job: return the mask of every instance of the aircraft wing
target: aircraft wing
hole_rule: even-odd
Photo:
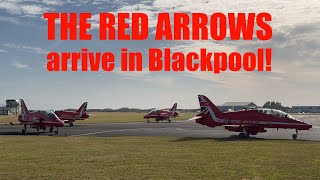
[[[264,127],[262,127],[255,125],[241,125],[243,126],[239,125],[224,125],[222,126],[226,128],[225,129],[230,131],[237,132],[243,132],[244,130],[248,130],[249,132],[251,131],[255,133],[253,134],[256,134],[260,132],[267,132]]]
[[[10,125],[21,125],[23,123],[19,122],[10,122]]]
[[[163,118],[167,118],[171,116],[167,113],[161,113],[159,116]]]
[[[0,125],[21,125],[21,122],[8,122],[6,123],[0,123]]]

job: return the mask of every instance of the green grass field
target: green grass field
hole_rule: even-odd
[[[92,113],[88,113],[90,114],[90,118],[83,121],[77,121],[76,123],[101,123],[120,122],[142,122],[146,120],[142,118],[146,113],[126,112],[94,112]],[[13,121],[17,122],[17,117],[15,116],[0,116],[0,123],[6,123],[13,122]],[[188,112],[183,114],[179,117],[173,119],[173,121],[178,120],[185,120],[190,118],[194,116],[197,113],[195,113]]]
[[[118,137],[114,138],[84,137],[59,137],[31,136],[10,137],[1,136],[0,141],[0,179],[117,179],[320,179],[320,142],[281,140],[224,140],[187,138],[183,139],[164,137]]]
[[[0,124],[3,123],[8,123],[14,121],[18,121],[17,118],[17,116],[6,116],[0,115]]]

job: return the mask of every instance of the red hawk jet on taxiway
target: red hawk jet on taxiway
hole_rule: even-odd
[[[20,103],[20,109],[21,107],[20,113],[18,117],[18,119],[21,123],[23,125],[22,134],[25,134],[27,125],[28,125],[33,128],[37,129],[38,132],[40,129],[45,130],[48,126],[51,133],[52,132],[54,127],[56,127],[55,135],[56,134],[58,134],[58,127],[62,127],[64,126],[64,122],[60,120],[56,114],[54,112],[50,111],[46,111],[30,112],[29,111],[26,106],[23,100],[21,98]],[[15,123],[9,123],[12,125]]]
[[[157,121],[156,122],[167,120],[170,122],[171,122],[170,116],[174,118],[178,116],[179,114],[180,113],[176,111],[177,107],[177,103],[175,103],[171,109],[155,109],[151,110],[148,114],[144,116],[145,120],[146,118],[148,123],[150,122],[149,119],[153,118]]]
[[[230,112],[221,112],[207,97],[203,95],[199,95],[198,98],[201,108],[201,112],[193,118],[189,120],[196,120],[197,123],[211,127],[224,126],[227,130],[236,132],[240,132],[239,137],[243,138],[251,135],[255,135],[258,133],[262,133],[267,131],[266,128],[272,128],[295,129],[296,133],[292,135],[293,139],[296,139],[298,135],[298,130],[307,130],[313,127],[311,125],[306,123],[298,120],[286,113],[282,111],[273,109],[267,109],[263,108],[259,109],[238,111]]]
[[[73,122],[77,120],[83,120],[89,118],[89,115],[86,113],[87,109],[88,102],[84,102],[79,109],[75,111],[55,111],[55,115],[56,113],[58,117],[66,123],[69,123],[71,127],[72,125],[73,127]]]

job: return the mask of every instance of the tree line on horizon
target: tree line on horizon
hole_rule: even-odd
[[[86,111],[91,112],[135,112],[139,113],[142,112],[148,112],[156,108],[143,109],[137,108],[121,107],[123,108],[114,109],[110,108],[100,109],[89,109]],[[284,106],[280,103],[282,102],[271,101],[267,101],[262,107],[263,108],[267,108],[280,110],[285,112],[289,112],[290,111],[290,107]],[[185,112],[198,112],[200,111],[200,107],[199,109],[179,109],[176,111]],[[67,111],[70,110],[76,110],[74,109],[67,109]],[[219,105],[218,108],[220,107]]]
[[[289,112],[291,108],[286,106],[284,106],[279,102],[271,101],[267,101],[263,106],[263,108],[267,108],[280,110],[285,112]]]

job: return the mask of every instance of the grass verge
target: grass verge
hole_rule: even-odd
[[[145,137],[118,137],[114,138],[84,137],[76,137],[14,136],[1,136],[0,141],[0,179],[117,179],[318,179],[320,175],[320,142],[282,140],[237,140],[193,138]]]

